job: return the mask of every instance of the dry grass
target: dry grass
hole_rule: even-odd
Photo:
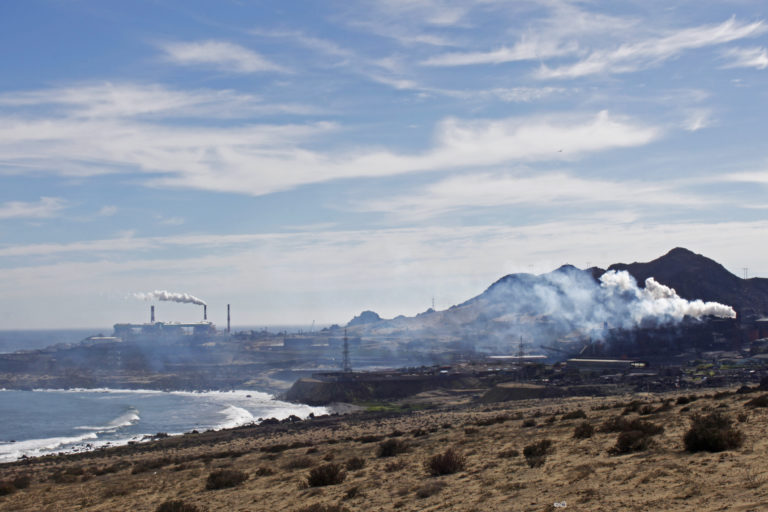
[[[768,456],[768,408],[743,406],[757,395],[723,394],[719,397],[666,394],[596,398],[564,398],[475,405],[411,412],[404,415],[359,416],[319,419],[299,425],[252,428],[160,440],[143,446],[0,465],[0,482],[12,483],[17,477],[27,476],[28,486],[0,497],[0,511],[52,511],[157,510],[162,503],[178,501],[201,510],[267,510],[274,512],[361,510],[407,511],[448,510],[506,512],[510,510],[541,511],[565,500],[568,510],[612,511],[617,510],[668,510],[672,512],[722,510],[762,510],[768,497],[764,462]],[[686,452],[683,440],[691,425],[691,418],[729,411],[744,439],[742,447],[719,452]],[[449,447],[462,451],[465,469],[435,477],[423,465],[437,455],[444,455]],[[653,441],[644,451],[618,456],[609,453],[623,432],[646,432]],[[335,477],[320,479],[334,484],[310,487],[310,469],[287,469],[303,457],[316,462],[317,466],[336,465]],[[238,471],[251,476],[235,486],[206,492],[208,475],[218,471]],[[590,438],[574,438],[575,429],[584,421],[547,421],[580,409],[587,412],[590,425],[597,427]],[[376,458],[378,445],[391,441],[407,444],[408,450],[391,457]],[[520,428],[523,418],[540,418],[535,428]],[[748,412],[748,419],[740,424],[735,421],[740,412]],[[157,466],[132,475],[133,467]],[[654,409],[649,415],[640,415],[649,403]],[[332,463],[321,460],[330,453],[335,454]],[[542,450],[544,440],[552,441],[550,446]],[[464,428],[477,429],[469,437]],[[622,410],[637,409],[621,417]]]

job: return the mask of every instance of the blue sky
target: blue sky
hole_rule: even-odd
[[[434,301],[441,310],[475,295],[507,272],[546,272],[567,262],[581,267],[652,259],[679,245],[716,259],[737,275],[768,276],[768,171],[768,88],[768,15],[764,1],[664,2],[376,0],[352,2],[11,0],[0,6],[0,328],[87,327],[147,319],[147,305],[131,294],[159,289],[190,293],[209,301],[211,320],[224,323],[226,303],[232,303],[235,324],[343,323],[365,308],[387,316],[420,313]],[[157,307],[164,320],[192,320],[201,316],[196,306],[163,303]]]

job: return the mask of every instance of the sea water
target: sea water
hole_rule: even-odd
[[[304,418],[311,414],[320,415],[329,412],[324,408],[289,403],[276,400],[270,395],[256,391],[170,392],[146,390],[86,389],[67,390],[38,390],[30,391],[0,390],[0,462],[14,461],[23,456],[36,456],[61,452],[75,452],[145,440],[145,436],[165,433],[172,435],[197,430],[230,428],[273,417],[279,419],[294,415]]]

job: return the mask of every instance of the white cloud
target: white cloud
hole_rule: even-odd
[[[274,72],[284,73],[289,72],[287,68],[270,61],[258,53],[236,44],[224,41],[209,40],[194,42],[172,42],[161,45],[162,50],[166,53],[167,60],[179,65],[208,65],[226,71],[238,73]]]
[[[683,124],[683,128],[689,131],[694,132],[707,127],[711,126],[713,122],[711,118],[712,114],[709,109],[693,109],[688,112],[688,114]]]
[[[732,18],[720,24],[700,26],[681,30],[662,37],[654,37],[634,43],[623,44],[614,50],[596,50],[578,63],[551,68],[543,64],[536,74],[538,78],[546,79],[557,78],[573,78],[602,73],[623,73],[635,71],[654,65],[674,57],[685,51],[710,46],[721,44],[748,37],[752,37],[764,33],[768,27],[761,21],[744,24]]]
[[[762,70],[768,68],[768,49],[761,47],[752,47],[750,48],[734,48],[728,49],[723,52],[723,57],[731,61],[723,67],[725,68],[735,68],[748,67]]]
[[[41,197],[39,201],[33,202],[12,201],[4,203],[0,203],[0,220],[19,218],[40,219],[53,217],[67,207],[67,201],[61,198],[51,197]]]
[[[321,112],[317,108],[306,105],[265,102],[259,96],[239,93],[229,90],[210,90],[206,89],[189,91],[170,89],[164,86],[155,84],[115,83],[106,82],[23,92],[0,93],[0,107],[10,107],[20,109],[45,105],[58,107],[63,113],[76,118],[149,117],[174,117],[239,118],[262,114],[278,113],[293,114],[315,114]]]
[[[446,307],[466,300],[506,273],[523,271],[548,272],[566,262],[582,267],[588,262],[603,266],[620,261],[648,261],[677,246],[687,247],[732,267],[749,266],[754,275],[768,272],[760,257],[768,248],[763,235],[768,229],[768,222],[698,222],[654,224],[597,216],[523,226],[422,226],[414,228],[251,234],[223,236],[214,234],[163,238],[80,242],[77,255],[73,249],[68,254],[77,260],[42,259],[40,264],[27,257],[22,266],[5,266],[0,275],[0,288],[7,291],[0,300],[9,312],[38,311],[30,306],[42,297],[68,297],[47,315],[45,321],[66,325],[67,319],[85,304],[93,304],[93,311],[104,311],[103,296],[159,287],[188,289],[221,307],[237,296],[238,322],[274,323],[280,321],[299,322],[309,318],[342,323],[368,307],[386,316],[423,312],[434,293]],[[123,318],[131,307],[120,301],[117,317],[94,317],[102,326]],[[34,250],[34,255],[60,254],[62,249],[72,249],[75,243]],[[30,247],[16,246],[15,254],[31,254]],[[167,248],[187,248],[168,258]],[[752,250],[744,252],[743,240],[751,240]],[[136,314],[144,314],[144,304],[136,304]],[[112,250],[113,256],[98,251]]]
[[[259,195],[339,178],[368,177],[493,165],[524,161],[553,161],[577,158],[585,154],[617,148],[645,145],[661,134],[658,128],[642,125],[632,120],[601,112],[593,115],[558,114],[488,120],[445,119],[436,126],[433,146],[417,153],[400,153],[385,149],[365,147],[346,149],[307,149],[322,137],[340,129],[336,124],[320,122],[300,125],[241,124],[232,126],[194,126],[116,118],[82,118],[75,116],[43,117],[6,117],[0,125],[0,153],[4,154],[0,167],[19,172],[38,171],[80,176],[117,172],[137,172],[150,175],[149,185],[193,188]]]
[[[459,66],[485,64],[498,64],[517,61],[536,60],[571,54],[575,53],[579,48],[574,43],[562,45],[558,41],[533,39],[531,40],[522,40],[511,47],[503,46],[495,50],[484,52],[453,52],[431,57],[421,63],[426,66]]]
[[[483,207],[527,205],[549,208],[569,207],[580,204],[588,204],[592,209],[624,207],[638,207],[654,205],[694,206],[711,205],[711,201],[697,198],[684,193],[677,192],[667,184],[651,184],[638,181],[617,182],[598,179],[584,179],[564,173],[541,174],[530,176],[519,176],[507,174],[475,174],[469,175],[459,175],[430,185],[415,193],[357,203],[356,208],[362,211],[383,212],[407,220],[437,216],[447,212],[458,210],[476,211]]]
[[[101,216],[111,216],[115,215],[118,211],[117,207],[113,205],[106,205],[108,206],[104,206],[99,210],[98,215]]]

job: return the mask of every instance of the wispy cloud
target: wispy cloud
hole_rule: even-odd
[[[99,216],[103,216],[107,217],[115,215],[118,211],[117,207],[113,205],[106,205],[101,208],[98,213]]]
[[[562,44],[556,41],[531,39],[533,40],[522,40],[511,47],[503,46],[497,49],[485,52],[454,52],[431,57],[421,63],[426,66],[460,66],[486,64],[498,64],[517,61],[536,60],[572,54],[579,50],[575,43]]]
[[[635,43],[624,44],[613,50],[597,50],[577,63],[551,68],[543,64],[534,76],[542,79],[565,78],[575,78],[589,75],[633,72],[662,62],[689,50],[722,44],[764,33],[768,27],[761,21],[750,23],[743,23],[732,18],[722,23],[715,25],[706,25],[680,30],[662,37],[649,38]]]
[[[308,115],[320,113],[320,109],[309,105],[266,102],[259,96],[227,90],[179,90],[156,84],[120,83],[105,82],[31,91],[0,93],[0,107],[21,109],[28,107],[52,106],[63,114],[76,118],[151,117],[241,118],[255,115],[275,113]]]
[[[731,61],[723,66],[725,68],[743,68],[741,67],[753,68],[762,70],[768,68],[768,50],[763,47],[752,47],[748,48],[732,48],[725,50],[722,54],[724,58]]]
[[[711,205],[711,201],[676,191],[674,186],[661,183],[653,184],[632,181],[618,182],[601,179],[586,179],[564,173],[539,174],[535,175],[479,174],[455,176],[435,183],[415,193],[362,202],[356,205],[357,210],[381,212],[403,219],[424,218],[438,216],[448,212],[460,210],[476,212],[478,208],[524,205],[550,207],[570,207],[580,204],[589,204],[591,208],[611,207],[615,212],[616,206],[631,207],[655,205],[692,206]]]
[[[659,128],[638,123],[630,119],[601,112],[597,114],[563,114],[483,120],[444,119],[436,125],[433,146],[414,153],[371,147],[316,149],[316,141],[343,128],[333,123],[322,122],[299,124],[237,124],[224,127],[207,125],[193,126],[129,118],[85,118],[69,115],[35,117],[30,114],[5,118],[0,127],[0,151],[4,155],[0,167],[26,173],[30,170],[80,176],[117,172],[147,173],[152,177],[144,182],[150,186],[183,187],[258,195],[341,178],[358,178],[496,165],[509,162],[552,161],[577,158],[586,154],[617,148],[645,145],[661,135]]]
[[[239,45],[225,41],[211,40],[192,42],[170,42],[161,45],[161,49],[165,52],[166,59],[178,65],[205,65],[229,72],[240,73],[275,72],[284,73],[290,72],[287,68],[271,61],[254,51]]]
[[[67,201],[61,198],[51,197],[41,197],[39,201],[35,202],[31,202],[13,201],[4,203],[0,203],[0,220],[25,218],[30,219],[39,219],[55,217],[59,212],[67,207]]]

